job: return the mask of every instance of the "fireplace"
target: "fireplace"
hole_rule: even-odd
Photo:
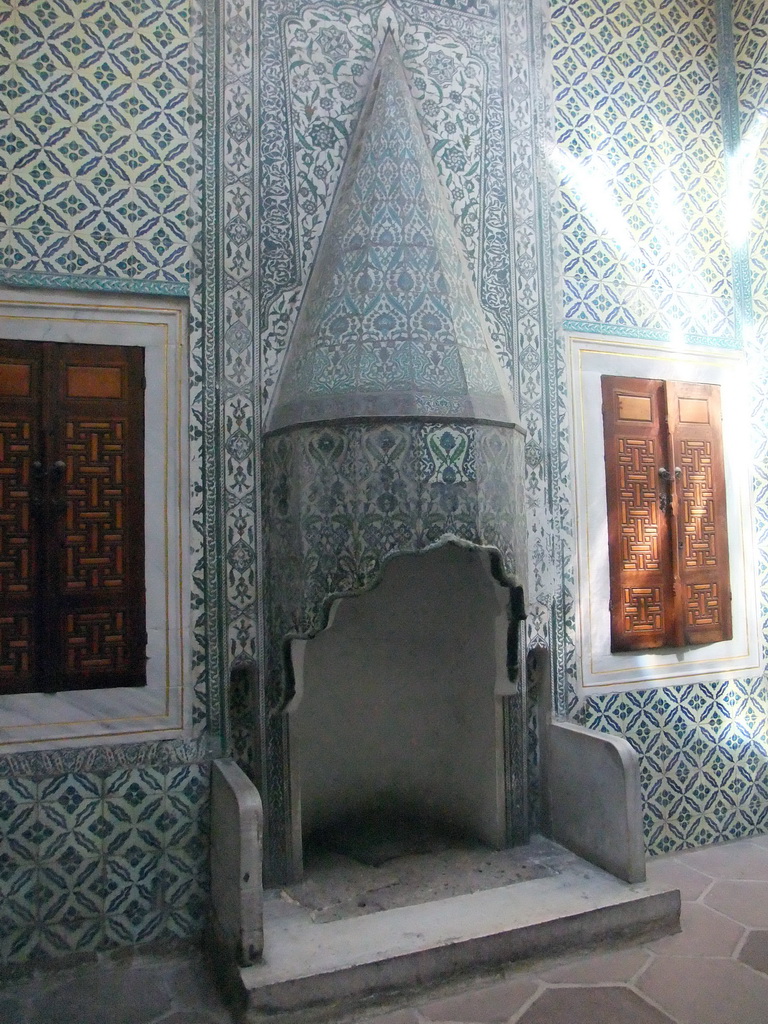
[[[526,571],[523,436],[507,372],[500,364],[441,182],[434,166],[400,57],[390,36],[383,45],[270,404],[263,447],[267,672],[263,687],[260,771],[256,771],[265,804],[265,867],[268,880],[280,882],[302,875],[302,842],[311,833],[353,814],[432,820],[501,847],[524,834],[525,698],[516,690],[516,647]]]
[[[388,564],[381,583],[371,592],[337,602],[330,627],[310,641],[293,641],[296,694],[288,710],[300,803],[302,841],[331,834],[338,846],[335,830],[359,837],[361,823],[376,822],[374,832],[383,847],[417,849],[430,844],[434,833],[475,838],[498,850],[514,840],[509,770],[516,757],[505,749],[505,737],[520,746],[524,736],[509,737],[509,699],[519,691],[508,675],[508,589],[493,579],[487,553],[448,544],[427,553],[397,557]]]

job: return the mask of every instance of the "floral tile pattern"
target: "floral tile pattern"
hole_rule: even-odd
[[[208,765],[197,763],[162,769],[147,768],[123,769],[105,774],[78,772],[46,779],[10,778],[0,782],[0,897],[0,962],[25,961],[32,953],[53,955],[157,939],[169,935],[182,937],[199,932],[203,924],[207,884]]]
[[[657,854],[763,833],[768,829],[768,689],[763,679],[683,686],[591,697],[579,711],[578,720],[589,728],[625,736],[639,754],[644,801],[644,825],[648,853]]]
[[[5,108],[4,145],[0,165],[5,181],[1,268],[10,282],[57,285],[69,275],[147,282],[169,285],[168,292],[189,277],[189,177],[191,169],[188,87],[190,32],[187,0],[133,0],[129,4],[111,0],[86,7],[72,0],[14,0],[0,12],[0,86]]]
[[[461,254],[446,190],[437,177],[397,48],[388,36],[375,65],[374,78],[355,136],[305,295],[303,305],[284,358],[282,374],[265,425],[271,431],[300,424],[358,417],[440,417],[459,420],[476,419],[502,423],[516,423],[514,401],[493,355],[479,300]],[[323,46],[347,53],[340,37],[323,28],[318,36]],[[446,76],[455,74],[452,58],[439,62]]]
[[[368,3],[357,5],[280,0],[261,28],[262,152],[261,224],[263,387],[267,401],[271,395],[353,131],[368,86],[373,64],[388,29],[393,33],[436,167],[450,204],[501,362],[511,370],[509,228],[502,109],[499,24],[496,19],[443,12],[440,5]]]
[[[733,305],[729,240],[724,216],[726,188],[714,11],[706,7],[637,2],[614,4],[591,0],[587,3],[554,5],[551,16],[553,85],[556,99],[555,139],[550,159],[560,182],[559,228],[562,246],[565,322],[572,328],[608,327],[615,333],[637,333],[727,344],[733,335]]]

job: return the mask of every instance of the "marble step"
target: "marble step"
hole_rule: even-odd
[[[305,909],[286,901],[278,891],[267,892],[264,907],[265,948],[262,962],[239,970],[239,985],[247,1006],[246,1019],[250,1024],[303,1024],[312,1022],[352,1020],[374,1005],[381,1008],[412,992],[465,975],[471,976],[533,958],[630,939],[649,939],[679,931],[680,897],[679,890],[659,888],[646,883],[628,884],[571,855],[566,866],[554,876],[327,923],[315,923]]]

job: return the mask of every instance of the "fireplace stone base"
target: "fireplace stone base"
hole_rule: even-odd
[[[547,877],[353,918],[317,924],[307,909],[287,900],[279,889],[266,892],[264,908],[265,946],[262,963],[239,969],[235,980],[246,1006],[245,1019],[249,1024],[305,1024],[309,1022],[360,1020],[368,1008],[382,1010],[432,985],[467,976],[477,975],[525,960],[579,948],[639,938],[648,939],[679,931],[680,895],[677,890],[661,889],[645,883],[626,884],[549,841],[537,839],[536,844],[547,844],[553,874]]]

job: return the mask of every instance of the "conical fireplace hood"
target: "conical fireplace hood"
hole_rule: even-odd
[[[451,211],[431,156],[394,42],[390,36],[384,43],[321,243],[266,423],[267,433],[311,423],[356,419],[399,418],[481,422],[511,425],[518,422],[514,401],[494,353],[479,300],[462,252]]]

